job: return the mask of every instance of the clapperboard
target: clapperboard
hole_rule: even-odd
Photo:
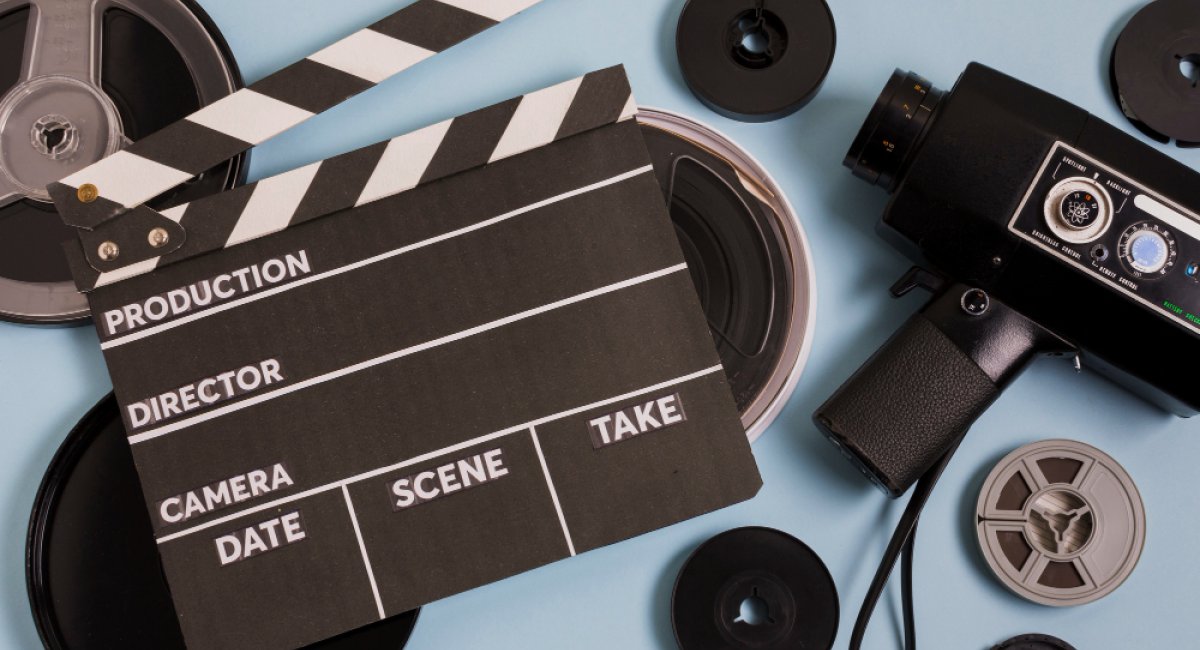
[[[458,592],[745,500],[758,491],[760,479],[633,115],[636,109],[623,68],[610,68],[250,185],[156,213],[144,202],[429,56],[504,20],[536,0],[421,0],[51,187],[64,220],[80,230],[67,249],[79,289],[87,292],[155,529],[161,559],[187,644],[194,648],[288,648],[308,644]]]

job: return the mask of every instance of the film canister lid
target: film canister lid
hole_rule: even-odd
[[[1200,3],[1195,0],[1156,0],[1139,11],[1122,31],[1114,48],[1111,63],[1111,79],[1114,92],[1124,114],[1147,136],[1164,143],[1174,140],[1179,147],[1200,147]]]
[[[682,11],[676,35],[676,48],[683,75],[691,91],[711,109],[727,117],[750,122],[764,122],[785,117],[805,106],[818,92],[833,62],[836,44],[836,30],[832,13],[824,0],[689,0]]]
[[[1073,646],[1062,640],[1053,636],[1037,634],[1029,634],[1012,638],[994,647],[993,650],[1076,650]]]

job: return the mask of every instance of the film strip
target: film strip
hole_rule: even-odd
[[[510,18],[541,0],[418,0],[387,17],[219,101],[48,187],[65,223],[88,232],[96,230],[110,220],[179,185],[230,158],[269,139],[419,63]],[[163,218],[147,209],[140,215],[163,233],[147,245],[155,252],[173,251],[183,244],[184,232],[171,217],[180,215],[177,210]],[[87,255],[93,266],[112,267],[128,265],[129,253],[146,252],[137,247],[122,248],[116,241],[104,240],[114,245]]]
[[[139,220],[115,220],[109,228],[81,233],[82,245],[67,246],[68,257],[80,291],[90,291],[197,255],[246,242],[334,212],[362,206],[459,172],[510,157],[604,125],[632,119],[637,107],[622,67],[601,70],[384,141],[161,213],[186,231],[186,242],[169,253],[127,264],[125,259],[96,263],[87,256],[107,240],[121,247],[145,237]],[[156,215],[152,209],[139,205],[134,212]]]

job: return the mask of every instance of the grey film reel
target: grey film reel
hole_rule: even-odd
[[[988,564],[1003,584],[1026,599],[1049,606],[1069,606],[1092,602],[1114,591],[1131,574],[1139,559],[1144,543],[1146,527],[1144,506],[1137,489],[1127,472],[1112,457],[1084,443],[1066,440],[1046,440],[1021,447],[1002,459],[986,479],[978,501],[976,525],[979,542]]]

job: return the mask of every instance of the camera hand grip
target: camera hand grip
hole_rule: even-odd
[[[1068,348],[1063,342],[981,291],[956,284],[933,300],[922,312],[915,315],[879,350],[813,415],[817,426],[880,487],[892,497],[898,497],[922,476],[993,402],[1037,352]]]

